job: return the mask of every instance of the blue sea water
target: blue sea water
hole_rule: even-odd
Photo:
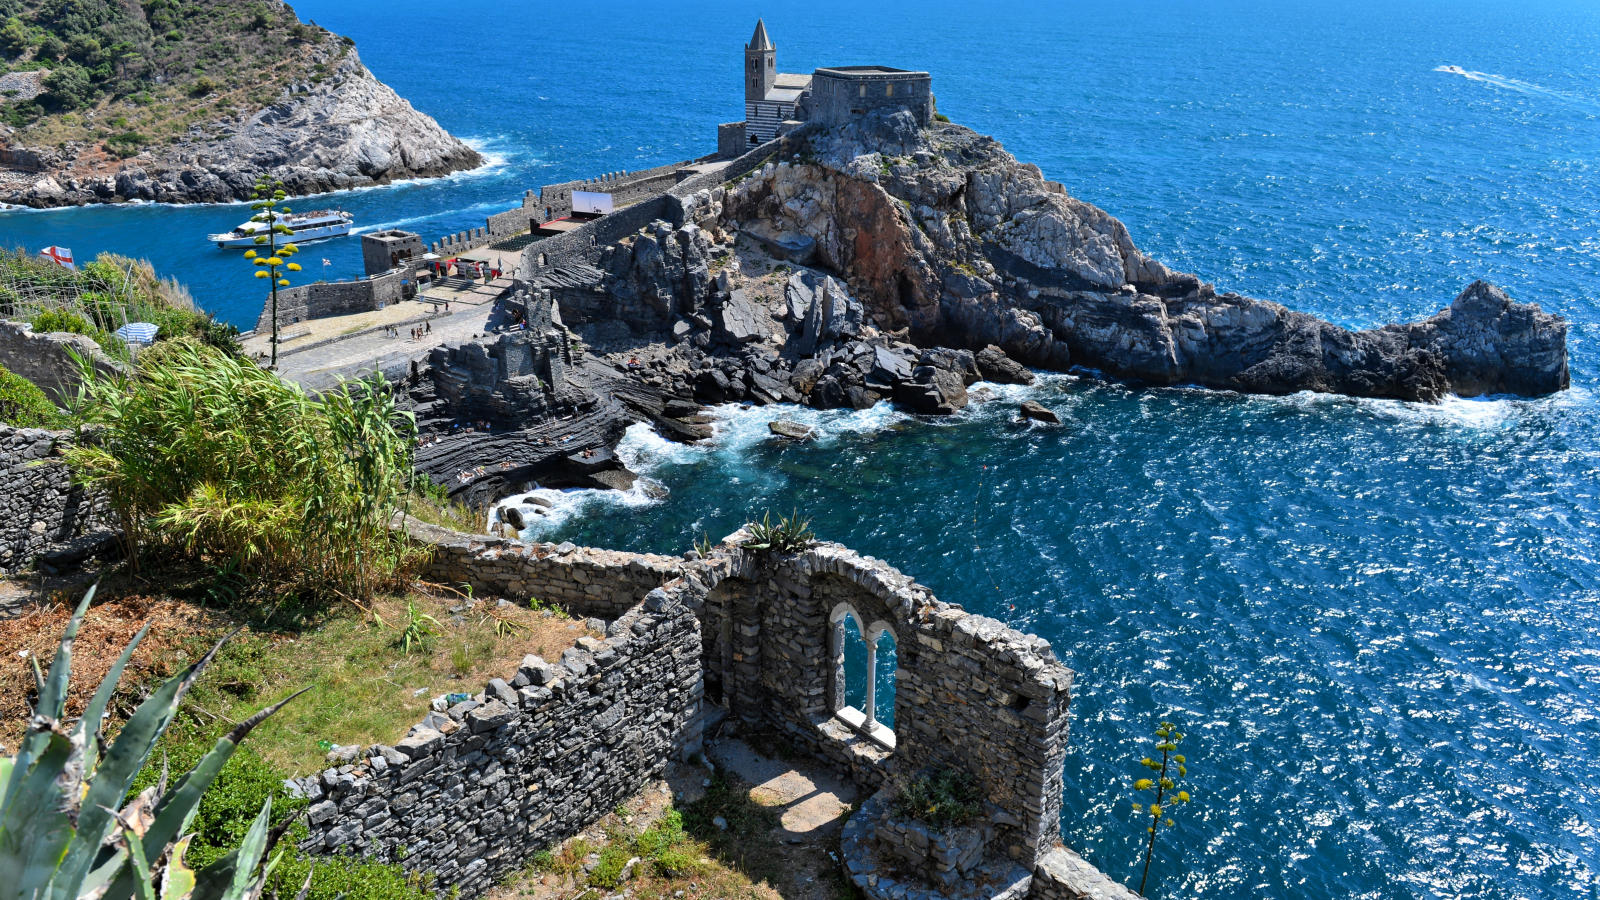
[[[1127,223],[1140,246],[1176,268],[1355,327],[1428,316],[1479,276],[1570,320],[1573,390],[1542,400],[1485,399],[1430,406],[1313,396],[1258,398],[1188,389],[1142,390],[1057,375],[937,423],[892,413],[791,413],[825,427],[821,443],[791,447],[762,439],[770,411],[727,410],[711,446],[683,449],[634,432],[626,451],[672,494],[666,501],[591,497],[550,536],[638,549],[679,551],[701,532],[718,538],[761,509],[806,511],[820,534],[892,561],[948,599],[1047,637],[1077,676],[1063,818],[1065,840],[1119,879],[1136,880],[1142,828],[1127,808],[1152,723],[1168,716],[1187,728],[1194,801],[1159,845],[1152,894],[1256,899],[1600,897],[1600,723],[1600,499],[1595,346],[1600,289],[1600,6],[1578,0],[1032,2],[597,4],[304,0],[299,12],[356,39],[367,65],[409,99],[494,158],[489,168],[443,180],[331,196],[367,227],[398,225],[432,235],[474,226],[539,183],[684,159],[709,149],[716,123],[740,117],[740,46],[764,14],[786,71],[869,61],[931,70],[941,111],[985,133]],[[260,303],[235,263],[197,238],[245,218],[242,206],[100,209],[0,215],[0,243],[147,255],[227,319],[248,326]],[[357,275],[359,249],[352,239],[307,251],[313,274]],[[1012,407],[1026,396],[1057,410],[1067,427],[1042,431],[1008,424]]]

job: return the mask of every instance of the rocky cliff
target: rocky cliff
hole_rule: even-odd
[[[305,70],[319,70],[321,75],[288,85],[270,105],[195,126],[174,143],[119,160],[92,143],[68,141],[63,148],[32,148],[15,143],[0,150],[0,201],[36,207],[139,200],[180,203],[247,199],[257,178],[264,173],[282,181],[291,193],[302,194],[380,184],[403,178],[439,176],[481,165],[482,157],[373,76],[350,45],[333,38],[311,50]]]
[[[1567,388],[1566,325],[1561,318],[1513,301],[1492,285],[1474,282],[1444,312],[1418,323],[1355,332],[1269,302],[1218,291],[1194,275],[1174,273],[1139,250],[1119,220],[1072,197],[1033,166],[1018,162],[993,140],[951,123],[920,129],[902,112],[815,134],[796,158],[769,164],[702,205],[698,223],[707,230],[757,234],[765,243],[815,244],[814,263],[842,277],[865,305],[869,323],[919,345],[977,349],[993,344],[1028,365],[1054,369],[1081,366],[1148,384],[1190,383],[1250,392],[1287,393],[1304,390],[1417,400],[1496,393],[1538,395]]]

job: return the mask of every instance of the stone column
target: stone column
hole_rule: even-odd
[[[867,664],[866,691],[864,704],[865,726],[870,732],[875,721],[877,644],[875,640],[866,640]]]

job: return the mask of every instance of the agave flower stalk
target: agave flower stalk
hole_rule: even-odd
[[[284,273],[301,271],[301,265],[288,260],[300,250],[293,242],[279,243],[279,237],[292,237],[294,231],[280,221],[292,211],[282,204],[287,197],[281,182],[262,177],[254,187],[252,209],[257,210],[251,221],[265,225],[264,233],[255,236],[254,243],[265,250],[266,255],[262,256],[255,250],[246,251],[245,256],[256,267],[255,278],[269,280],[269,301],[271,324],[270,348],[271,352],[271,366],[275,369],[279,339],[278,310],[278,291],[280,287],[290,287],[290,282]]]
[[[1185,735],[1171,723],[1163,720],[1155,731],[1157,742],[1154,748],[1162,754],[1159,762],[1146,755],[1140,764],[1154,773],[1156,777],[1136,779],[1134,789],[1139,792],[1155,791],[1155,799],[1148,807],[1150,821],[1142,875],[1138,893],[1143,897],[1148,879],[1158,829],[1175,827],[1174,813],[1179,805],[1190,802],[1189,792],[1180,788],[1179,779],[1187,776],[1186,757],[1176,752]],[[1140,802],[1133,802],[1134,813],[1143,813],[1147,810]]]

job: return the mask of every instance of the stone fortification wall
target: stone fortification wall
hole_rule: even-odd
[[[373,277],[341,282],[319,282],[280,290],[278,297],[278,325],[280,330],[296,322],[377,309],[404,299],[409,270],[399,269]],[[255,329],[260,334],[271,329],[270,300],[263,304]]]
[[[661,592],[644,589],[609,623],[604,638],[582,637],[554,663],[529,655],[515,673],[492,681],[473,698],[429,715],[394,746],[335,750],[335,765],[296,784],[309,799],[307,851],[357,854],[398,862],[410,871],[426,872],[464,899],[480,895],[500,877],[524,867],[529,856],[576,834],[660,775],[671,758],[699,750],[700,633],[692,611]],[[575,612],[585,597],[595,600],[579,612],[590,616],[621,605],[620,596],[669,572],[662,558],[598,551],[561,551],[508,544],[421,526],[412,535],[439,545],[436,573],[517,596],[570,589]]]
[[[778,137],[738,157],[721,170],[692,176],[676,183],[667,192],[586,224],[572,231],[535,242],[524,250],[517,274],[519,280],[528,281],[556,267],[595,264],[603,248],[636,233],[659,219],[681,229],[687,220],[686,204],[692,205],[696,192],[717,189],[727,181],[737,180],[772,159],[795,153],[812,130],[807,126]]]
[[[432,252],[440,254],[459,254],[533,230],[540,223],[573,215],[572,195],[575,190],[610,193],[619,212],[624,207],[657,197],[682,180],[684,167],[703,160],[703,158],[641,170],[606,173],[597,177],[553,184],[525,192],[520,206],[487,217],[485,226],[445,236],[429,245]],[[535,242],[543,245],[562,236]]]
[[[0,571],[13,572],[28,567],[40,553],[59,548],[105,526],[108,516],[104,503],[71,483],[70,471],[59,455],[71,441],[72,433],[16,428],[0,424],[0,463],[5,477],[0,489]]]
[[[52,401],[61,404],[68,397],[75,395],[81,380],[81,369],[73,357],[73,352],[90,361],[99,373],[109,375],[124,371],[122,364],[106,356],[95,342],[86,336],[66,333],[37,333],[26,323],[0,320],[0,366],[40,387]]]
[[[661,195],[587,223],[571,231],[535,242],[525,249],[516,275],[522,281],[559,266],[584,265],[596,262],[601,249],[635,233],[659,219],[670,221],[676,226],[682,224],[681,211],[668,195]]]

